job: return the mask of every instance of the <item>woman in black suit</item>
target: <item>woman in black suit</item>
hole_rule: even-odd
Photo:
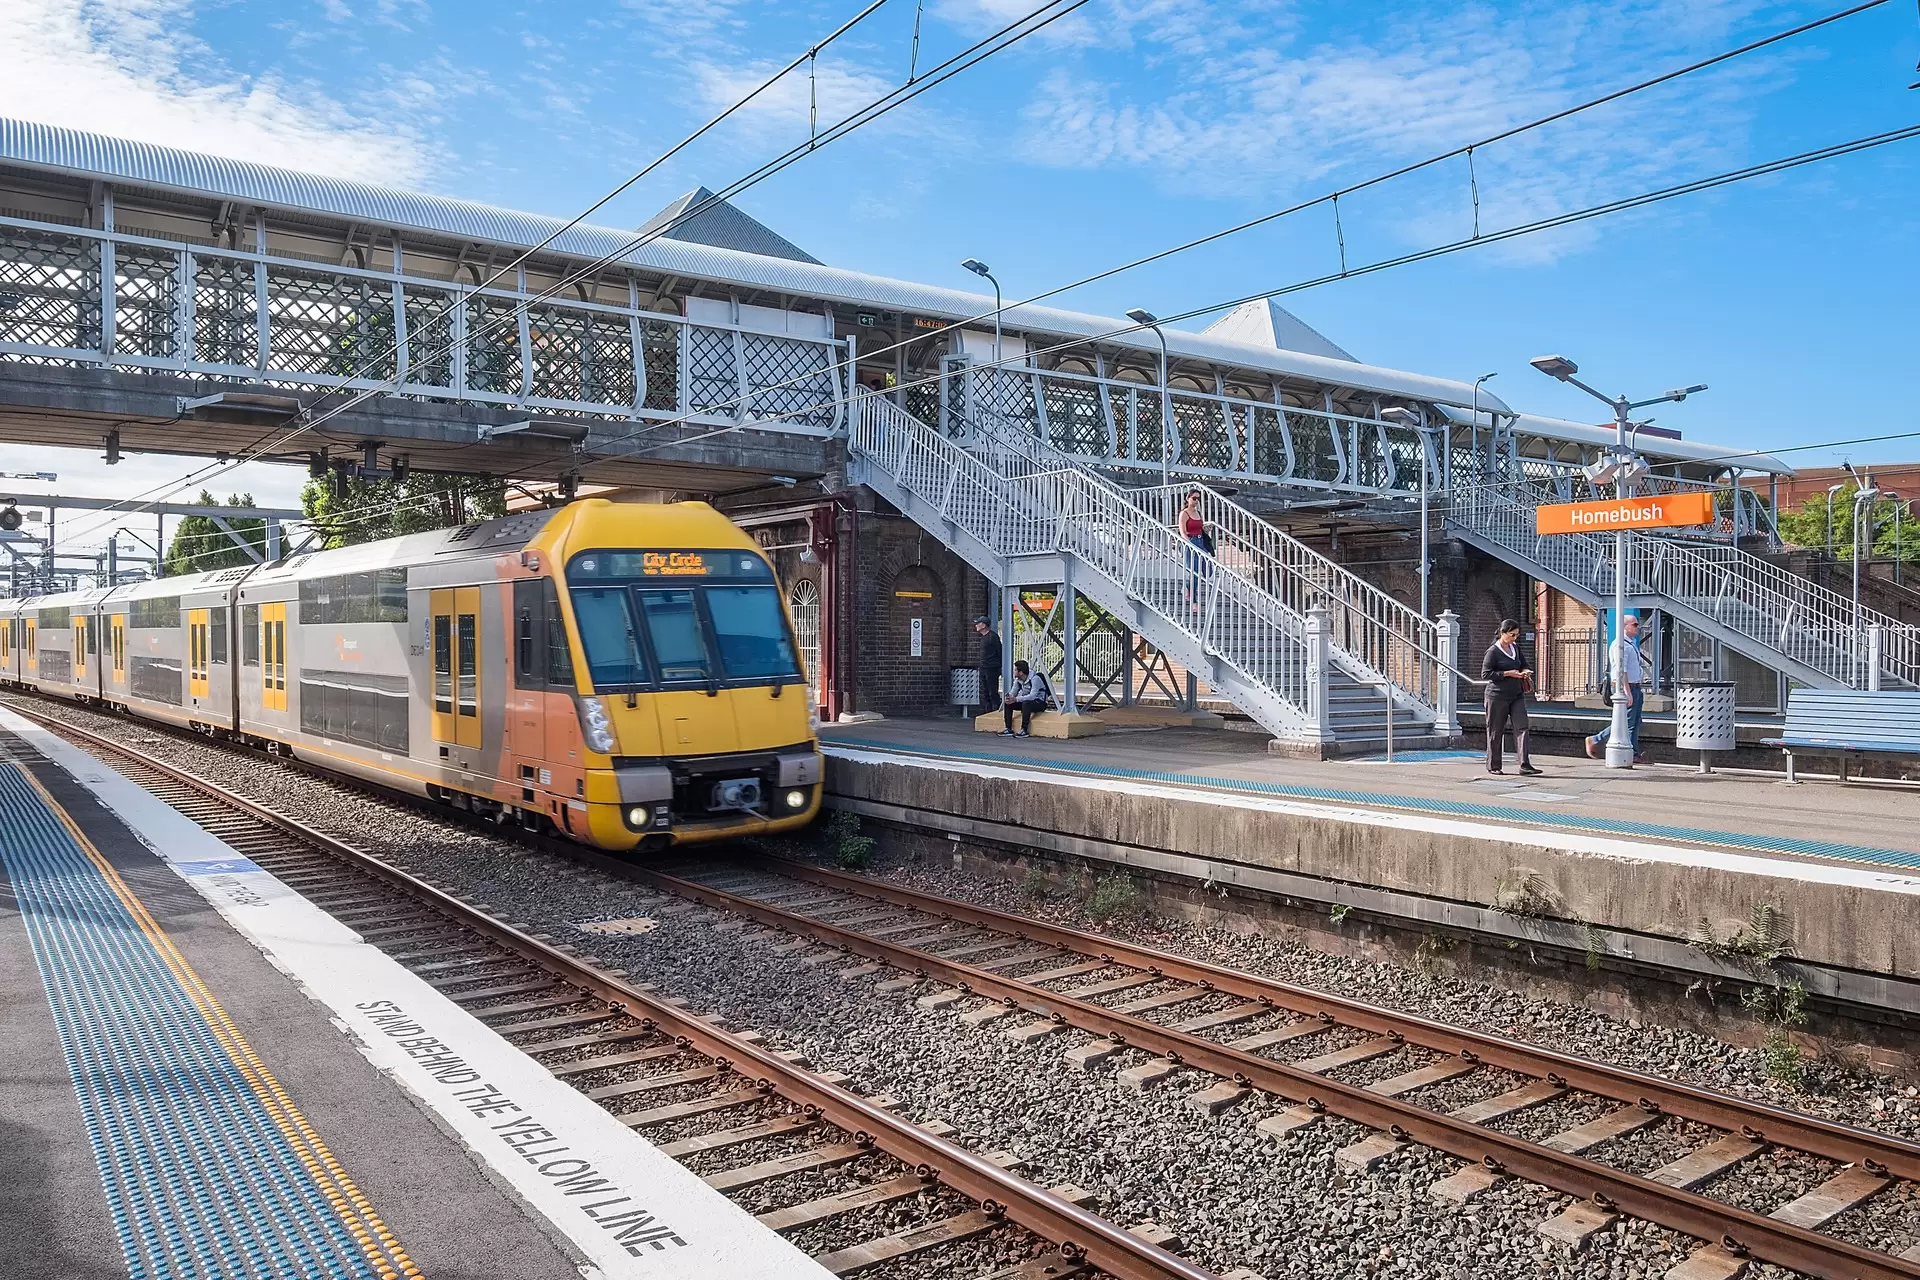
[[[1522,625],[1512,618],[1501,621],[1497,641],[1485,653],[1481,678],[1485,682],[1486,770],[1493,774],[1502,774],[1502,738],[1508,730],[1512,731],[1521,774],[1533,776],[1543,772],[1532,765],[1528,751],[1529,724],[1526,697],[1533,674],[1517,648]]]

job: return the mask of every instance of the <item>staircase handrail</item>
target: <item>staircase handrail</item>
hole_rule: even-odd
[[[1437,709],[1442,664],[1438,626],[1375,586],[1201,482],[1137,488],[1122,486],[1089,470],[1091,481],[1144,511],[1160,526],[1178,533],[1178,509],[1188,491],[1202,493],[1202,519],[1216,534],[1215,560],[1231,571],[1244,567],[1244,576],[1280,601],[1300,620],[1316,604],[1329,608],[1330,643],[1364,677],[1388,681],[1399,698],[1427,713]],[[969,424],[981,431],[979,443],[1009,446],[1030,465],[1087,469],[1086,465],[1032,432],[1020,420],[999,421],[996,413],[975,409]]]
[[[1880,629],[1879,669],[1904,683],[1920,685],[1920,632],[1863,605],[1856,610],[1851,599],[1733,546],[1704,545],[1641,533],[1628,534],[1627,587],[1630,594],[1660,597],[1698,610],[1747,635],[1757,643],[1813,668],[1851,687],[1864,687],[1870,681],[1870,634]],[[1603,592],[1611,583],[1613,538],[1595,534],[1561,534],[1545,540],[1529,533],[1534,510],[1545,497],[1537,480],[1525,477],[1456,485],[1451,509],[1469,515],[1468,525],[1498,538],[1504,530],[1509,548],[1557,568],[1523,541],[1544,542],[1595,570],[1590,586]],[[1730,606],[1740,606],[1767,620],[1767,633],[1735,626],[1740,614]]]
[[[873,459],[919,498],[938,505],[942,515],[1001,556],[1067,553],[1157,615],[1161,624],[1179,629],[1205,651],[1272,695],[1303,721],[1310,715],[1308,661],[1296,622],[1277,599],[1235,574],[1213,571],[1195,562],[1185,541],[1077,464],[1005,476],[981,457],[875,393],[857,396],[850,441],[855,452]]]

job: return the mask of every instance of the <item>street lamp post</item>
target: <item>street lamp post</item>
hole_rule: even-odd
[[[997,368],[1001,359],[1002,297],[1000,285],[985,263],[976,258],[970,258],[959,264],[965,269],[988,280],[993,286],[995,299],[994,322],[994,362]]]
[[[1853,501],[1852,556],[1852,627],[1856,664],[1862,641],[1860,622],[1861,566],[1861,533],[1863,517],[1868,526],[1867,549],[1870,555],[1872,543],[1871,523],[1873,506],[1880,497],[1880,490],[1874,486],[1870,472],[1865,478],[1857,479],[1858,486]]]
[[[1137,324],[1151,328],[1155,333],[1160,345],[1161,435],[1162,487],[1170,483],[1169,475],[1171,403],[1168,382],[1168,368],[1169,362],[1167,342],[1156,316],[1141,307],[1126,311],[1126,316]]]
[[[1428,451],[1431,447],[1430,426],[1423,415],[1406,408],[1395,406],[1380,410],[1380,418],[1418,430],[1421,443],[1420,490],[1420,556],[1419,565],[1420,613],[1423,619],[1429,618],[1430,546],[1430,479]]]
[[[1834,549],[1833,530],[1833,502],[1835,495],[1845,488],[1844,484],[1834,484],[1828,488],[1826,498],[1825,552],[1830,561],[1833,556]]]
[[[1544,374],[1574,386],[1610,405],[1615,413],[1616,438],[1610,457],[1587,475],[1596,486],[1615,481],[1618,499],[1628,498],[1630,485],[1645,475],[1648,467],[1628,446],[1629,415],[1634,410],[1661,403],[1679,401],[1708,388],[1701,383],[1641,401],[1630,401],[1624,394],[1610,397],[1577,379],[1578,365],[1562,355],[1535,357],[1530,363]],[[1605,760],[1607,768],[1632,768],[1634,753],[1627,726],[1630,697],[1622,680],[1612,680],[1611,718]],[[1626,594],[1626,561],[1629,537],[1624,528],[1616,532],[1614,554],[1614,625],[1617,644],[1623,640]]]

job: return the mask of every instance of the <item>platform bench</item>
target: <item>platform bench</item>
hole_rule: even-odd
[[[1794,783],[1796,755],[1836,758],[1841,782],[1847,781],[1852,760],[1886,759],[1920,763],[1920,691],[1819,690],[1798,688],[1791,691],[1782,737],[1761,739],[1763,745],[1781,747],[1787,756],[1787,782]]]

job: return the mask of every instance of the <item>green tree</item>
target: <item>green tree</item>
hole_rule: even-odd
[[[256,563],[255,557],[236,543],[210,516],[196,515],[182,518],[169,543],[166,555],[166,573],[170,577]],[[234,534],[264,557],[266,545],[265,520],[258,518],[225,517],[225,521]],[[230,508],[248,508],[254,505],[252,494],[232,494],[224,505]],[[199,506],[212,507],[223,505],[208,491],[203,489],[196,500]]]
[[[1920,562],[1920,520],[1906,501],[1885,496],[1873,505],[1871,515],[1872,543],[1869,558],[1892,559],[1897,554],[1904,562]],[[1828,544],[1828,497],[1823,494],[1805,500],[1797,510],[1783,510],[1778,518],[1782,539],[1793,545],[1811,549],[1824,549]],[[1836,558],[1850,560],[1854,544],[1854,498],[1859,486],[1851,484],[1833,494],[1831,542]]]
[[[411,473],[403,480],[364,480],[350,475],[336,498],[331,479],[310,479],[300,495],[303,511],[321,532],[323,545],[330,549],[405,534],[457,526],[506,514],[505,483],[497,477],[461,474]]]

